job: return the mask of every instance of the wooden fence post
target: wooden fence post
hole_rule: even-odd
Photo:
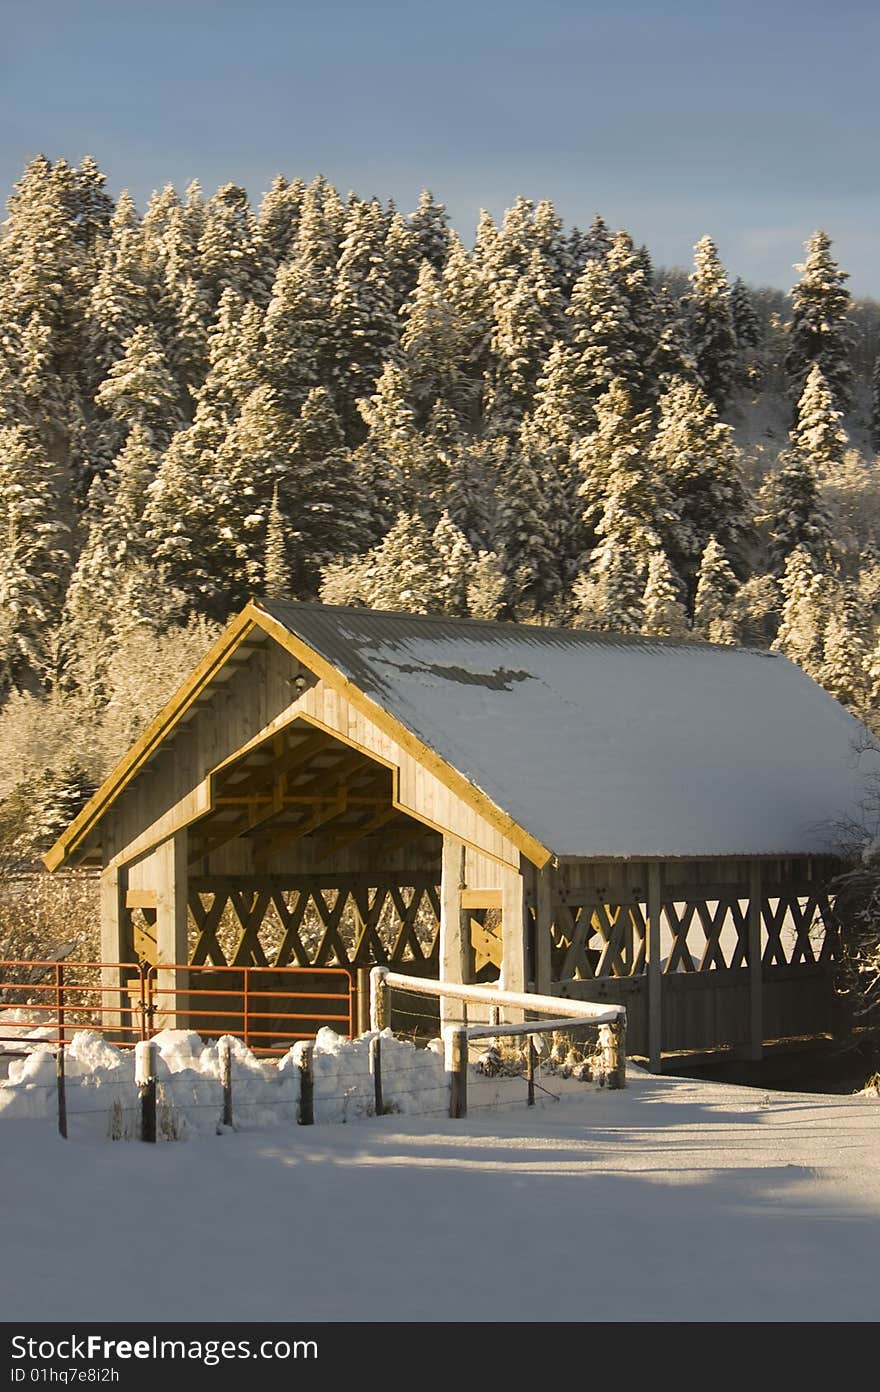
[[[390,1026],[390,990],[387,984],[388,969],[379,965],[370,970],[370,1028],[374,1031],[380,1031]]]
[[[450,1117],[457,1119],[464,1118],[467,1113],[468,1038],[466,1027],[448,1026],[445,1032],[445,1056],[446,1070],[450,1078]]]
[[[356,976],[357,1004],[356,1032],[359,1037],[370,1030],[370,967],[358,967]]]
[[[370,1070],[373,1078],[374,1092],[374,1107],[376,1116],[384,1116],[384,1108],[382,1082],[381,1055],[381,1035],[375,1034],[370,1038],[369,1049]]]
[[[140,1041],[135,1046],[135,1080],[137,1085],[140,1104],[141,1126],[141,1141],[156,1143],[157,1136],[156,1044],[152,1041]]]
[[[535,1102],[535,1072],[536,1054],[534,1038],[530,1033],[527,1037],[527,1069],[526,1073],[527,1083],[527,1106],[534,1106]]]
[[[234,1127],[232,1103],[232,1059],[231,1042],[228,1037],[223,1037],[219,1042],[219,1054],[220,1078],[223,1091],[223,1101],[222,1124],[231,1128]]]
[[[67,1123],[65,1073],[64,1045],[62,1040],[59,1044],[56,1051],[57,1114],[58,1131],[61,1137],[67,1139],[68,1134]]]
[[[300,1099],[298,1121],[300,1125],[309,1125],[314,1124],[314,1104],[313,1045],[309,1043],[304,1045],[300,1052],[299,1066],[300,1070]]]
[[[623,1013],[616,1021],[599,1027],[599,1038],[603,1053],[603,1064],[606,1081],[610,1089],[626,1088],[626,1017]]]

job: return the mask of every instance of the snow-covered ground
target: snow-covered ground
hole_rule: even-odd
[[[880,1102],[875,1098],[790,1094],[648,1075],[631,1066],[628,1090],[614,1093],[574,1082],[533,1109],[476,1107],[465,1121],[400,1114],[300,1127],[290,1120],[268,1127],[258,1118],[235,1133],[199,1132],[176,1144],[111,1143],[82,1117],[66,1143],[56,1135],[53,1117],[23,1118],[0,1112],[0,1186],[3,1242],[0,1260],[0,1305],[5,1320],[576,1320],[876,1320],[880,1313]]]

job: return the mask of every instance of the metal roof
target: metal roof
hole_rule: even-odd
[[[865,728],[789,660],[762,650],[562,629],[265,600],[255,605],[319,655],[482,792],[529,834],[560,856],[639,857],[811,854],[834,849],[837,822],[860,814],[865,759],[877,769],[876,755],[856,756]]]

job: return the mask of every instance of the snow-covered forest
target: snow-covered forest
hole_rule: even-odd
[[[0,632],[1,840],[15,856],[46,846],[202,652],[223,622],[254,594],[772,646],[790,656],[847,706],[877,723],[880,693],[880,305],[852,300],[825,231],[811,237],[789,294],[732,283],[710,235],[697,242],[691,270],[653,268],[648,250],[597,216],[588,230],[564,227],[550,202],[518,198],[499,223],[484,213],[468,247],[429,192],[409,216],[375,198],[343,197],[325,180],[276,179],[257,207],[240,187],[163,189],[140,211],[124,192],[114,203],[93,159],[74,167],[38,157],[13,191],[0,245]]]

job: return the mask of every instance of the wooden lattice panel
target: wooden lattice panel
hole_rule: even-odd
[[[439,891],[430,876],[413,876],[410,885],[387,880],[372,884],[352,878],[340,884],[326,876],[288,878],[272,877],[229,879],[191,881],[189,906],[195,937],[190,956],[192,965],[327,966],[359,967],[377,964],[436,969],[439,953]]]

